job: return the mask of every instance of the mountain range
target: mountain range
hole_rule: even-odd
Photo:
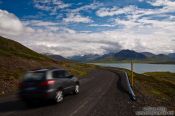
[[[72,57],[69,57],[69,59],[81,62],[131,62],[129,61],[134,60],[136,62],[153,63],[175,63],[175,53],[171,53],[167,55],[165,54],[155,54],[148,52],[137,52],[133,50],[121,50],[121,51],[114,53],[110,53],[102,55],[96,55],[98,54],[93,55],[93,54],[78,56],[77,55]]]
[[[94,60],[100,57],[100,55],[94,54],[90,54],[86,55],[77,55],[70,57],[67,58],[74,61],[83,62],[89,62]]]
[[[59,61],[70,61],[70,60],[60,55],[52,54],[48,53],[44,53],[42,54],[54,60]]]

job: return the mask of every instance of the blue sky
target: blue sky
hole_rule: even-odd
[[[12,0],[0,0],[0,35],[10,38],[23,44],[30,48],[39,52],[58,54],[65,56],[92,54],[103,54],[111,52],[116,52],[122,49],[132,49],[141,52],[146,51],[156,53],[168,53],[175,52],[175,36],[174,32],[175,28],[175,0]]]

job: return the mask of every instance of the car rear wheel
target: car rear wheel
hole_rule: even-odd
[[[56,93],[55,100],[56,103],[59,103],[63,101],[63,91],[62,90],[58,90]]]
[[[80,90],[80,88],[79,84],[76,84],[75,87],[74,94],[78,94]]]

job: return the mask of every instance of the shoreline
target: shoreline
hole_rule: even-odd
[[[85,63],[88,64],[130,64],[132,62],[93,62],[95,63],[91,62],[89,63]],[[154,63],[142,62],[134,62],[134,64],[155,64],[168,65],[175,65],[175,63],[160,63],[162,62],[158,63]]]

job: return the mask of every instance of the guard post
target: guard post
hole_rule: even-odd
[[[133,70],[133,60],[131,60],[131,84],[132,88],[134,84],[134,78],[133,80],[134,75]]]

